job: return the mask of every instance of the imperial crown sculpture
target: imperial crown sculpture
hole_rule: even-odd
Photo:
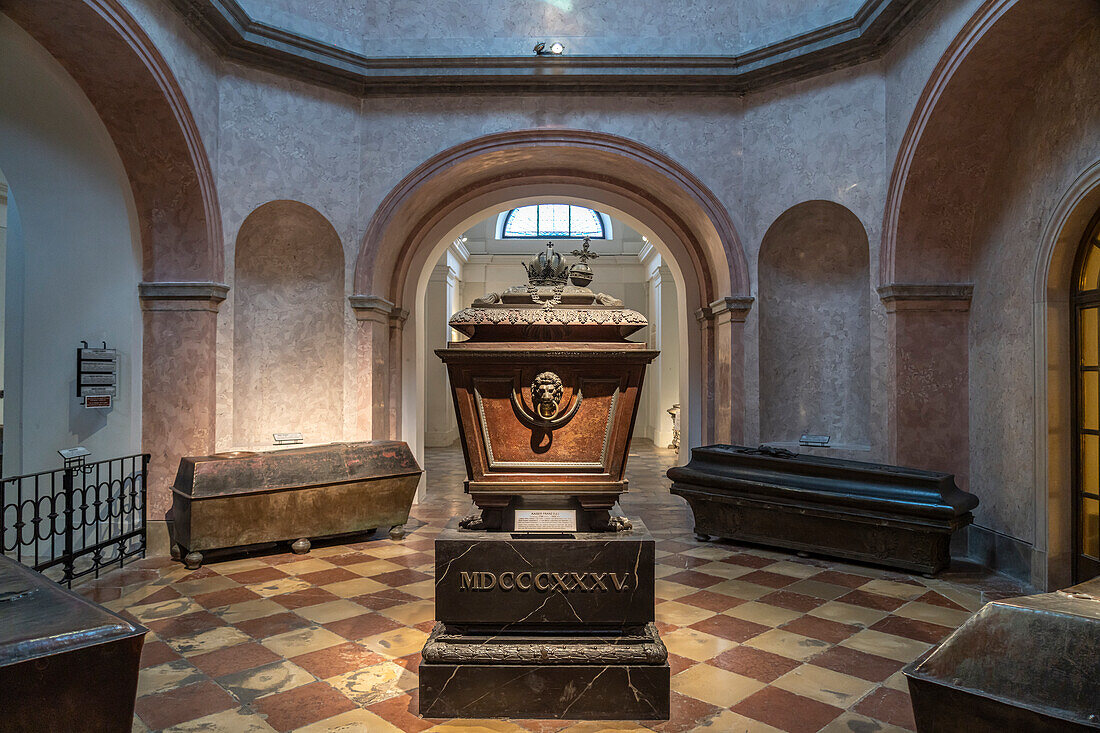
[[[548,242],[546,251],[540,252],[525,265],[530,285],[543,286],[565,285],[569,276],[570,268],[561,254],[554,252],[552,242]]]

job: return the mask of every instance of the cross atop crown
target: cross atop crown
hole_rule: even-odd
[[[590,250],[590,237],[585,237],[582,243],[582,250],[573,250],[570,254],[578,258],[582,264],[587,264],[587,260],[599,258],[598,254]]]

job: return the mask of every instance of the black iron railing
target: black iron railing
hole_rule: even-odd
[[[128,559],[144,556],[146,545],[145,507],[148,454],[140,454],[93,463],[68,462],[64,469],[0,479],[3,494],[2,545],[4,554],[70,587],[74,580],[103,571],[113,566],[121,567]]]

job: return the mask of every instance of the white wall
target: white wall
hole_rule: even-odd
[[[0,16],[0,166],[9,184],[6,291],[4,476],[59,467],[58,449],[79,444],[92,450],[92,461],[140,452],[141,316],[137,296],[141,251],[130,185],[108,132],[75,82],[47,52],[5,16]],[[119,351],[119,394],[112,410],[85,410],[76,398],[75,352],[83,338],[95,346],[103,341]]]

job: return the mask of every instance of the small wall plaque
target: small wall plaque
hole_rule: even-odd
[[[77,446],[72,448],[62,449],[57,451],[62,458],[66,460],[70,460],[83,457],[90,455],[90,451],[86,448],[82,446]]]
[[[304,439],[302,433],[274,433],[273,437],[275,445],[286,445],[303,443]]]
[[[86,408],[105,409],[111,408],[113,399],[111,395],[87,395],[84,399],[84,405]]]
[[[799,444],[803,446],[826,446],[830,443],[831,436],[827,435],[802,434],[799,440]]]
[[[528,509],[516,509],[515,514],[515,521],[514,532],[577,532],[576,517],[576,510]]]

